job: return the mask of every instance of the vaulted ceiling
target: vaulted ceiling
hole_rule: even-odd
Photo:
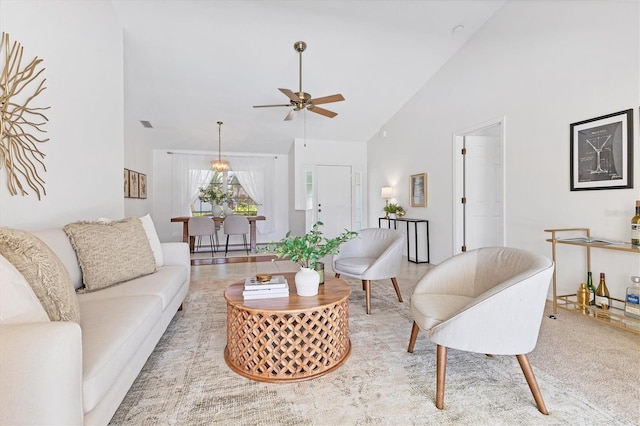
[[[198,1],[182,0],[111,0],[124,29],[125,73],[125,121],[140,126],[139,136],[149,142],[152,148],[180,150],[216,151],[218,141],[218,121],[222,121],[222,150],[230,152],[287,153],[294,138],[348,141],[368,141],[496,11],[505,1],[365,0]],[[293,46],[296,41],[304,41],[308,44],[303,56],[302,86],[304,91],[317,98],[341,92],[346,101],[322,105],[339,114],[332,119],[302,109],[292,121],[284,121],[290,107],[256,108],[252,105],[289,103],[278,87],[298,91],[298,55]],[[154,128],[142,128],[140,120],[149,121]]]

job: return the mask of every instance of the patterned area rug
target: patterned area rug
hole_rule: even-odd
[[[352,352],[345,364],[335,371],[320,378],[292,384],[254,382],[233,373],[222,358],[226,340],[226,306],[223,296],[224,288],[238,278],[218,281],[207,288],[198,287],[187,296],[184,310],[178,313],[112,420],[113,425],[441,425],[570,425],[581,424],[634,425],[633,421],[603,407],[597,407],[585,397],[533,366],[550,415],[546,416],[539,413],[515,357],[494,357],[449,350],[444,411],[435,408],[435,346],[419,336],[413,355],[406,351],[412,322],[407,302],[399,304],[390,283],[373,283],[375,291],[372,301],[372,315],[365,315],[364,293],[359,282],[351,280],[353,292],[350,299],[350,329]]]

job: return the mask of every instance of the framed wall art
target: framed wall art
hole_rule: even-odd
[[[129,187],[129,170],[125,168],[124,171],[124,197],[127,198],[130,196]]]
[[[623,111],[570,124],[570,167],[571,191],[586,190],[611,189],[633,188],[633,109]]]
[[[129,190],[130,198],[139,198],[139,188],[138,183],[139,173],[131,170],[129,172]]]
[[[410,176],[410,207],[427,207],[427,173],[422,173],[420,174],[415,174]]]
[[[148,198],[147,197],[147,178],[146,174],[139,173],[138,181],[139,187],[139,198],[144,199]]]

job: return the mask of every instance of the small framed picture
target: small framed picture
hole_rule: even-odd
[[[146,174],[139,173],[138,183],[139,185],[139,198],[144,199],[148,198],[147,197],[147,178]]]
[[[124,197],[127,198],[130,196],[129,187],[129,170],[125,168],[124,171]]]
[[[570,124],[570,167],[571,191],[586,190],[611,189],[633,188],[633,109],[623,111]]]
[[[139,182],[138,184],[139,173],[131,170],[129,172],[129,193],[130,198],[139,198]]]
[[[427,207],[427,173],[422,173],[418,174],[411,175],[410,180],[410,207]]]

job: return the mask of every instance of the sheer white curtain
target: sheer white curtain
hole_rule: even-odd
[[[275,159],[272,157],[240,157],[228,156],[231,167],[243,188],[258,206],[258,215],[265,215],[265,221],[256,221],[258,233],[267,234],[275,231],[273,203],[273,194],[275,175]]]
[[[172,217],[181,216],[192,216],[191,205],[197,198],[200,188],[208,185],[213,176],[213,171],[210,166],[210,155],[200,155],[172,153],[172,195],[171,199],[172,207]]]

